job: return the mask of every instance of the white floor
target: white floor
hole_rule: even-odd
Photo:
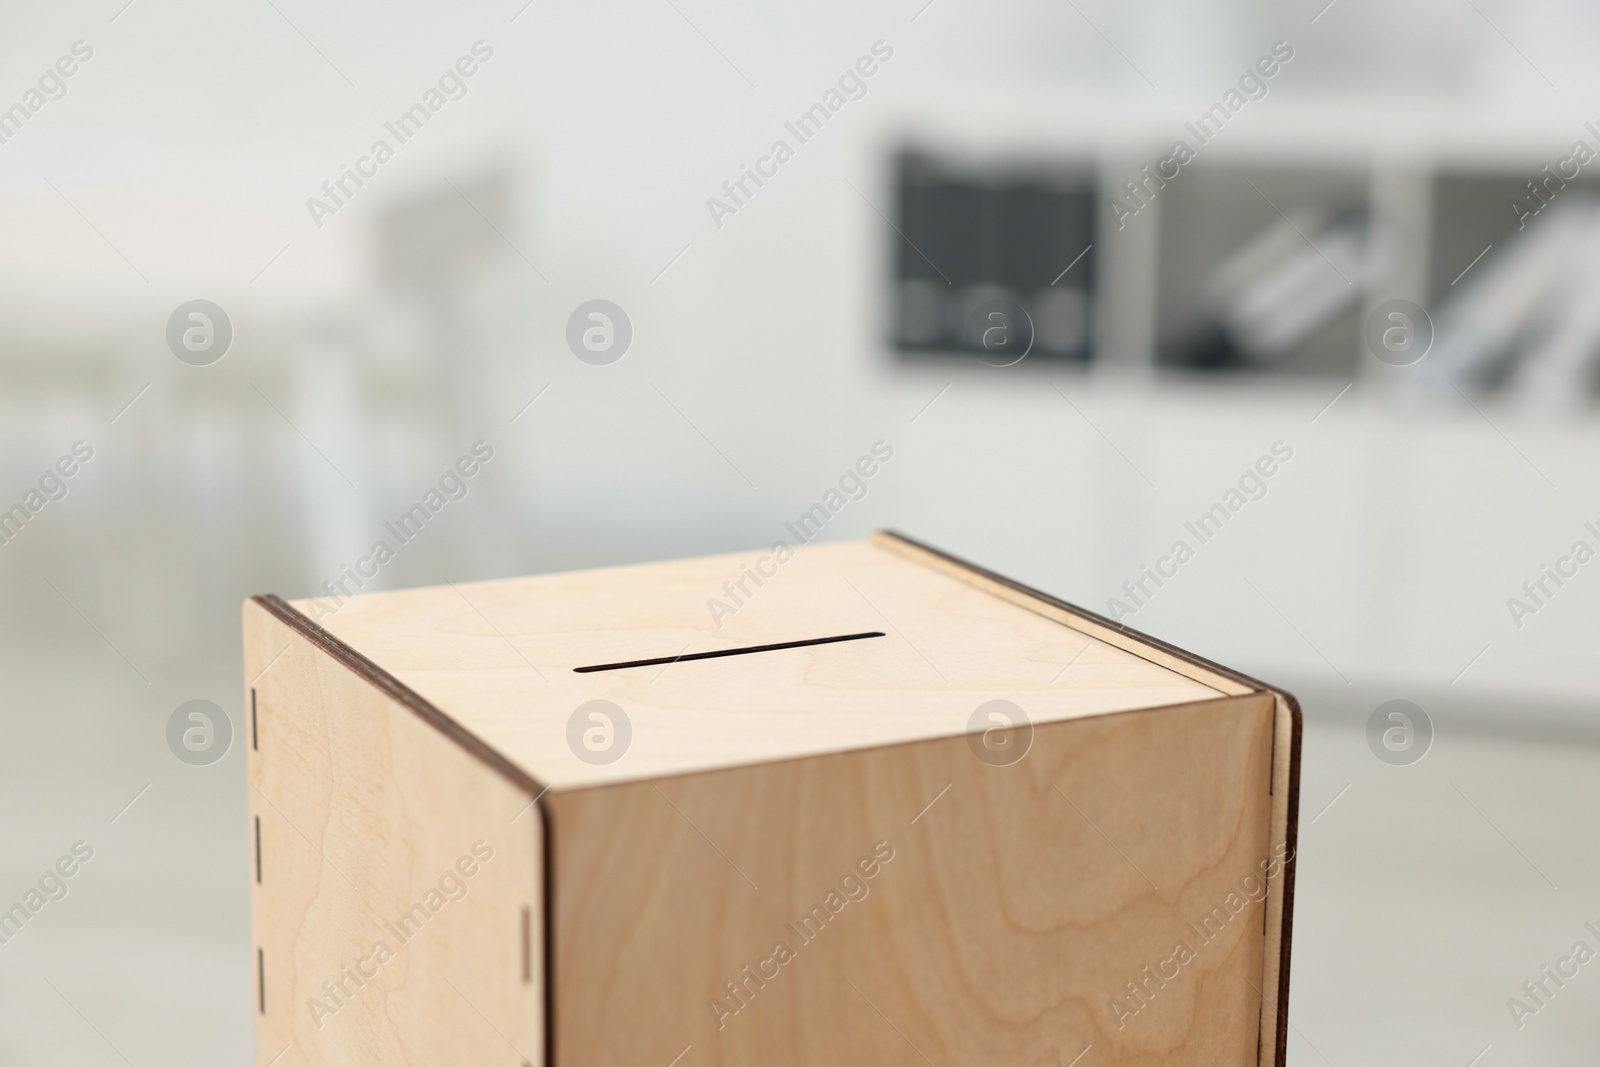
[[[1600,953],[1600,939],[1583,929],[1585,921],[1600,924],[1600,749],[1592,736],[1554,730],[1540,739],[1455,731],[1442,713],[1433,752],[1412,767],[1390,767],[1373,758],[1356,723],[1307,730],[1302,787],[1301,862],[1295,924],[1290,1063],[1467,1065],[1482,1053],[1481,1064],[1591,1064],[1600,1050],[1600,964],[1583,967],[1547,1004],[1517,1026],[1507,1002],[1547,964],[1554,966],[1580,939]]]

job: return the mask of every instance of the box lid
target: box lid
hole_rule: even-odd
[[[991,723],[980,707],[994,700],[1010,701],[1035,723],[1203,700],[1256,689],[1227,674],[1198,668],[1145,640],[963,566],[895,534],[880,534],[872,540],[358,595],[342,600],[299,600],[293,606],[538,782],[556,790],[967,733]],[[597,700],[611,702],[610,734],[585,735]]]

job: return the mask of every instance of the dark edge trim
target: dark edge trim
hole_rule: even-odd
[[[1278,1009],[1282,1022],[1277,1028],[1275,1067],[1286,1067],[1291,945],[1295,879],[1298,865],[1298,822],[1300,791],[1303,715],[1297,698],[1287,692],[1277,691],[1291,712],[1291,730],[1286,818],[1286,840],[1289,850],[1289,862],[1285,864],[1278,986]]]
[[[544,934],[542,947],[546,1024],[544,1029],[545,1051],[545,1067],[554,1067],[556,1060],[555,1025],[556,1015],[556,971],[554,934],[556,929],[554,895],[554,821],[547,806],[543,803],[536,805],[543,825],[542,901]]]
[[[892,530],[877,531],[885,537],[915,548],[1002,586],[1083,619],[1125,634],[1153,648],[1259,691],[1270,692],[1285,701],[1291,714],[1291,730],[1285,834],[1290,860],[1285,866],[1278,984],[1276,1009],[1280,1019],[1276,1032],[1274,1067],[1286,1067],[1287,1053],[1288,1005],[1294,882],[1297,863],[1299,796],[1303,718],[1299,702],[1292,694],[1154,637],[1133,629]],[[1274,728],[1274,766],[1277,736]]]
[[[409,710],[531,797],[543,823],[544,937],[545,971],[545,1067],[554,1067],[554,1050],[553,932],[551,899],[551,821],[543,799],[549,787],[527,774],[414,691],[275,594],[252,596],[253,602],[336,661]]]

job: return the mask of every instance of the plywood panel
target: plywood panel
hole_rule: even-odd
[[[541,870],[542,826],[526,782],[514,782],[411,709],[252,601],[244,607],[245,661],[253,718],[248,736],[252,851],[253,934],[257,948],[257,1063],[338,1067],[469,1062],[512,1066],[544,1063]]]
[[[247,668],[258,697],[260,751],[251,753],[252,817],[262,820],[265,880],[256,890],[256,937],[264,949],[261,1063],[290,1050],[312,1063],[541,1062],[551,1041],[556,1062],[762,1063],[1003,1061],[1161,1064],[1282,1062],[1300,720],[1292,699],[1246,677],[900,537],[806,548],[729,615],[704,611],[722,579],[752,570],[760,553],[358,597],[310,619],[271,598],[246,609]],[[587,764],[568,746],[568,716],[595,697],[617,702],[633,720],[633,746],[614,764]],[[1018,703],[1036,724],[1032,750],[1016,766],[994,767],[975,756],[970,716],[994,698]],[[466,834],[496,851],[471,882],[439,886]],[[882,636],[702,659],[676,657],[867,632]],[[433,887],[445,890],[415,938],[392,925]],[[377,967],[368,954],[379,940],[397,952]],[[658,658],[614,671],[579,668]],[[376,967],[361,984],[346,968]],[[1246,884],[1267,863],[1276,877]],[[794,927],[810,912],[814,937]],[[1179,940],[1194,958],[1174,962]]]
[[[1081,1065],[1256,1064],[1267,917],[1246,888],[1283,843],[1271,834],[1275,699],[1258,694],[1039,726],[1027,756],[1011,767],[989,766],[959,737],[550,795],[556,1056],[559,1063],[667,1063],[687,1049],[696,1065],[1068,1063],[1087,1049]],[[1182,941],[1195,953],[1162,985],[1141,969],[1162,967]],[[823,911],[802,934],[792,925],[819,905]],[[1129,982],[1146,984],[1143,1004],[1127,991]]]
[[[301,602],[297,606],[347,642],[535,778],[562,789],[962,733],[976,707],[990,699],[1011,699],[1037,722],[1197,700],[1243,689],[1232,682],[1198,679],[1095,635],[1074,629],[919,562],[867,542],[802,548],[731,614],[714,619],[705,602],[758,564],[761,553],[359,596],[340,604]],[[567,719],[579,705],[593,698],[614,701],[633,721],[633,744],[625,757],[607,765],[586,764],[567,747]],[[576,673],[583,666],[874,631],[882,638],[599,673]]]
[[[1233,672],[1079,608],[1073,606],[893,532],[880,531],[871,538],[874,545],[1062,625],[1066,626],[1221,692],[1234,695],[1258,690],[1263,687]]]
[[[1272,825],[1288,851],[1283,877],[1271,885],[1265,904],[1267,912],[1267,942],[1261,981],[1256,985],[1264,1004],[1260,1062],[1282,1064],[1286,1058],[1289,956],[1298,813],[1301,722],[1300,710],[1292,695],[1275,691],[1272,786]],[[1262,683],[1073,605],[1064,602],[892,531],[881,531],[873,536],[874,544],[1035,613],[1137,655],[1225,693],[1235,694],[1269,689]]]

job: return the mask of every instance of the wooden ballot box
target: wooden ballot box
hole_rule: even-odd
[[[869,540],[468,584],[298,601],[258,596],[244,605],[258,1064],[710,1067],[927,1063],[935,1067],[1284,1064],[1301,717],[1289,695],[895,534]]]

